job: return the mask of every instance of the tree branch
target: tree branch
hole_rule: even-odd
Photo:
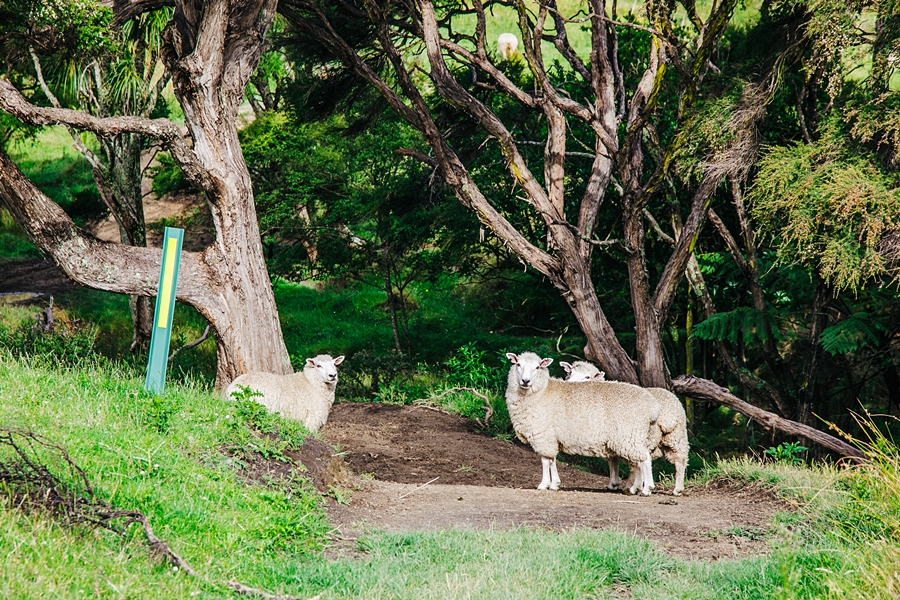
[[[27,101],[8,79],[2,78],[0,82],[0,107],[19,120],[32,125],[42,126],[62,124],[82,130],[90,131],[100,136],[113,136],[125,133],[137,133],[159,141],[170,150],[173,158],[183,170],[187,179],[199,189],[209,192],[214,191],[214,187],[207,171],[189,146],[185,142],[177,125],[168,119],[148,119],[134,116],[98,117],[80,111],[62,108],[38,107]]]
[[[682,375],[672,380],[673,389],[677,393],[701,400],[710,401],[730,408],[750,418],[764,426],[787,434],[799,436],[815,442],[857,463],[863,463],[866,459],[864,453],[847,443],[831,435],[804,424],[783,418],[752,405],[736,397],[727,389],[718,385],[711,381],[690,375]]]
[[[4,151],[0,150],[0,203],[7,208],[38,248],[49,254],[71,280],[96,289],[132,295],[157,296],[159,270],[162,257],[161,250],[101,241],[82,231],[58,205],[47,197],[25,177]],[[217,308],[211,298],[219,298],[217,277],[204,262],[202,254],[183,252],[181,260],[181,274],[176,291],[178,299],[197,307],[203,306],[210,307],[204,315],[209,321],[222,323],[227,310],[221,306]]]

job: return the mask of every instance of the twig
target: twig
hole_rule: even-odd
[[[245,585],[235,581],[231,581],[226,584],[228,588],[240,594],[258,596],[267,600],[298,600],[298,598],[291,595],[273,594],[254,588]],[[321,597],[318,595],[308,600],[315,600]]]
[[[475,422],[482,428],[486,428],[489,426],[489,422],[494,412],[492,405],[488,397],[472,387],[454,387],[446,390],[437,396],[433,396],[430,400],[437,400],[450,393],[461,391],[467,391],[483,400],[485,411],[484,421],[482,422],[479,418],[475,418]]]
[[[408,496],[418,490],[421,489],[439,479],[439,476],[427,482],[400,496],[397,500],[402,499]]]
[[[180,570],[208,584],[219,587],[226,587],[240,594],[259,596],[268,600],[300,600],[294,596],[273,594],[232,581],[225,583],[215,582],[196,572],[185,559],[175,552],[167,542],[157,537],[150,526],[149,519],[140,511],[116,510],[102,500],[97,498],[84,470],[71,459],[64,447],[32,432],[0,427],[0,446],[5,445],[13,449],[18,458],[18,462],[7,463],[0,461],[0,482],[9,485],[19,508],[42,507],[71,522],[87,522],[122,535],[131,524],[140,523],[151,550],[164,557]],[[74,475],[83,488],[79,490],[56,476],[40,457],[42,451],[55,453],[57,457]]]
[[[172,360],[178,354],[182,351],[196,346],[206,340],[210,332],[210,325],[208,324],[200,338],[181,347],[172,352],[169,357],[169,360]]]

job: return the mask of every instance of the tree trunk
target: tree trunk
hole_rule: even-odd
[[[7,80],[0,80],[0,107],[24,121],[36,125],[63,123],[108,137],[130,132],[157,139],[168,149],[191,183],[206,193],[217,234],[215,243],[201,253],[183,252],[176,298],[195,307],[214,327],[218,358],[216,386],[222,388],[238,375],[252,370],[284,374],[292,371],[262,251],[249,174],[237,139],[236,116],[247,81],[259,61],[262,42],[274,16],[275,0],[235,3],[219,0],[204,2],[196,1],[177,2],[173,18],[164,32],[164,56],[193,144],[186,144],[177,126],[168,120],[126,116],[100,118],[74,110],[36,107],[28,103]],[[80,230],[63,211],[36,188],[4,153],[0,153],[0,198],[38,247],[49,254],[74,281],[98,289],[131,295],[156,296],[161,251],[102,242]],[[120,22],[154,7],[140,0],[116,2],[116,19]]]
[[[639,384],[638,373],[632,360],[617,341],[615,332],[605,316],[588,273],[590,269],[576,256],[564,267],[560,276],[551,279],[566,300],[587,340],[584,352],[587,360],[599,364],[611,379],[635,384]]]
[[[726,406],[752,419],[765,427],[811,440],[857,463],[865,462],[866,458],[863,452],[840,439],[804,424],[785,419],[747,403],[733,395],[730,391],[708,380],[688,375],[684,375],[672,380],[674,392],[684,395],[688,395],[696,399],[709,401]]]

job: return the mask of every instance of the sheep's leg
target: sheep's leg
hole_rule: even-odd
[[[680,460],[675,463],[675,486],[673,491],[673,495],[680,495],[684,488],[684,480],[687,461],[682,461]]]
[[[548,489],[551,485],[552,481],[551,474],[551,467],[556,459],[545,457],[541,457],[542,465],[542,479],[537,489],[542,490]]]
[[[629,463],[630,473],[629,471],[629,476],[624,486],[632,495],[642,488],[643,474],[639,465],[631,463]]]
[[[652,475],[652,462],[648,455],[648,458],[640,462],[637,466],[638,475],[636,476],[634,485],[629,489],[630,493],[635,494],[639,488],[642,495],[647,496],[651,495],[651,489],[654,487]]]
[[[556,458],[553,458],[550,467],[551,483],[549,489],[554,490],[558,490],[559,488],[560,479],[558,473],[558,468]]]
[[[610,489],[618,489],[622,482],[619,476],[619,462],[617,456],[608,457],[609,473],[610,471],[609,482],[607,488]]]

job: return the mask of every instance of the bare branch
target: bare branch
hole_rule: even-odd
[[[750,418],[764,426],[792,435],[800,436],[813,441],[857,463],[866,461],[865,454],[856,448],[831,435],[804,424],[783,418],[752,405],[736,397],[728,390],[708,380],[688,375],[683,375],[671,381],[675,392],[697,399],[709,401],[726,406]]]
[[[198,188],[207,191],[214,191],[214,186],[206,169],[196,156],[192,149],[186,145],[177,125],[168,119],[148,119],[134,116],[98,117],[80,111],[63,108],[38,107],[27,101],[8,79],[2,78],[0,82],[0,107],[18,119],[29,124],[41,126],[63,124],[82,130],[90,131],[100,136],[113,136],[125,133],[137,133],[153,139],[157,139],[171,151],[172,156],[183,170],[188,180]]]
[[[211,326],[208,324],[205,329],[202,335],[197,339],[181,347],[170,353],[169,360],[174,359],[181,351],[189,349],[195,347],[200,344],[207,339],[211,330]]]

